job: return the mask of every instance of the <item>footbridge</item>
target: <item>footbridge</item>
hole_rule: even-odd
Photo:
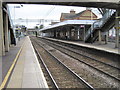
[[[30,4],[43,4],[56,5],[60,5],[75,6],[89,7],[104,8],[113,8],[111,9],[115,8],[114,9],[119,7],[119,0],[73,0],[75,1],[71,0],[43,0],[45,1],[41,0],[2,0],[3,3],[16,3],[21,4],[19,3]]]

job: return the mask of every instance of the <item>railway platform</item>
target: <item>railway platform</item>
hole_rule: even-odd
[[[5,52],[7,53],[3,56],[2,57],[2,69],[3,67],[2,72],[2,81],[4,79],[7,73],[15,58],[19,50],[22,45],[23,41],[24,43],[25,38],[23,38],[25,37],[21,38],[20,42],[19,40],[18,43],[15,45],[11,45],[10,47],[10,51],[9,52]],[[1,84],[1,83],[0,82],[0,84]]]
[[[39,63],[33,47],[31,42],[29,36],[26,36],[21,42],[21,47],[19,46],[21,48],[18,48],[19,50],[15,58],[12,62],[12,64],[9,69],[2,83],[0,88],[48,88],[48,86],[43,73]]]
[[[56,39],[52,38],[42,37],[43,38],[55,41],[66,43],[68,44],[80,46],[85,48],[92,49],[93,49],[106,52],[114,54],[120,55],[119,48],[115,48],[114,43],[112,42],[108,42],[108,44],[104,44],[104,43],[103,41],[100,45],[98,42],[94,43],[90,44],[92,43],[85,43],[81,41],[71,41]]]

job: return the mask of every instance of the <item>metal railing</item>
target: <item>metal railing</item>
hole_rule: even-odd
[[[96,28],[101,28],[112,15],[114,14],[115,10],[108,10],[101,19],[93,23],[86,33],[85,38],[85,42],[89,37],[92,33],[93,33]]]

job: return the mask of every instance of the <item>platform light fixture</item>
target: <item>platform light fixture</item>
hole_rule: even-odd
[[[20,4],[20,6],[14,6],[14,28],[16,38],[17,36],[15,28],[16,30],[15,22],[15,18],[16,20],[15,15],[15,8],[20,8],[24,6]]]
[[[20,6],[14,6],[14,29],[15,27],[15,8],[20,8],[24,6],[20,4]]]

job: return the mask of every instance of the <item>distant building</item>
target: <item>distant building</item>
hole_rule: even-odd
[[[25,31],[27,31],[27,35],[36,35],[36,33],[38,29],[33,28],[29,28]]]
[[[60,22],[51,22],[51,26],[52,25],[59,23]]]
[[[91,9],[88,9],[87,7],[87,9],[79,13],[76,13],[73,9],[69,11],[71,12],[69,13],[61,13],[60,21],[63,22],[61,21],[70,20],[97,20],[98,18],[96,14],[91,11]]]

